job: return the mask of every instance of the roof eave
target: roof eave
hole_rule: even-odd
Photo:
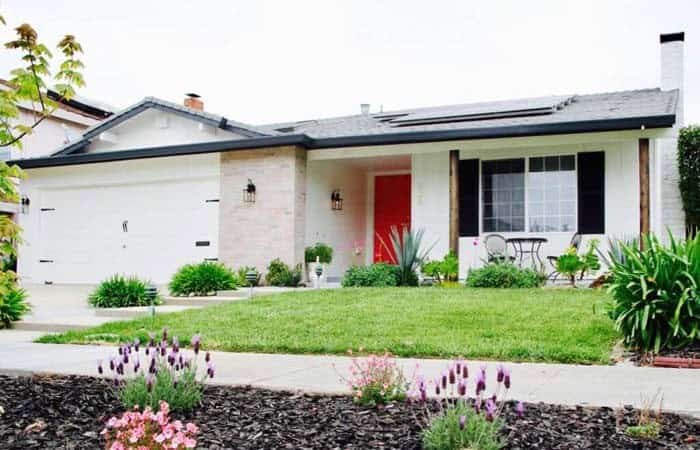
[[[254,149],[287,145],[297,145],[310,149],[389,145],[431,142],[537,136],[616,131],[662,128],[672,127],[676,120],[675,114],[666,114],[653,116],[542,124],[451,130],[418,131],[371,135],[348,136],[325,138],[312,138],[304,134],[297,134],[211,142],[92,153],[57,154],[47,157],[15,160],[8,162],[26,169],[140,159]]]

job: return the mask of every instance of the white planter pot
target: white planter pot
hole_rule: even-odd
[[[328,265],[323,263],[310,262],[312,263],[307,263],[308,269],[308,274],[307,272],[309,282],[312,287],[323,286],[326,282]],[[324,269],[319,280],[316,274],[316,267],[320,265]]]

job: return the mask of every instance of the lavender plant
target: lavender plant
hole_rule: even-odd
[[[187,356],[175,336],[169,345],[167,328],[163,330],[161,340],[157,342],[152,334],[146,347],[142,346],[138,338],[132,343],[120,346],[117,354],[109,359],[105,368],[102,361],[98,362],[97,370],[100,375],[107,373],[112,377],[115,393],[125,408],[130,409],[137,405],[141,409],[148,407],[155,410],[163,400],[168,403],[172,410],[189,411],[200,402],[206,380],[215,376],[215,368],[209,352],[205,353],[206,372],[198,374],[198,361],[201,351],[201,336],[194,335],[191,342],[194,356]]]
[[[469,368],[461,358],[452,362],[440,376],[429,382],[422,376],[418,376],[414,385],[409,394],[410,400],[426,405],[423,413],[417,418],[424,429],[422,437],[424,450],[459,450],[463,449],[482,450],[495,450],[501,448],[506,444],[501,432],[503,426],[501,416],[506,405],[507,395],[511,385],[511,375],[507,368],[499,366],[496,377],[496,389],[490,396],[486,395],[487,385],[487,376],[486,367],[482,365],[474,378],[474,396],[470,398],[468,394]],[[431,412],[428,396],[438,397],[438,413]],[[523,404],[519,402],[516,407],[516,414],[520,419],[524,412]]]

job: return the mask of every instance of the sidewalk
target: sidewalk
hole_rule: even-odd
[[[524,401],[562,404],[618,407],[622,405],[640,405],[641,394],[651,398],[660,388],[663,397],[663,409],[700,415],[700,391],[697,387],[700,380],[700,371],[688,369],[641,368],[629,366],[584,366],[557,364],[504,363],[511,369],[513,384],[510,397]],[[271,389],[294,390],[326,394],[347,393],[348,389],[339,379],[338,373],[347,374],[350,361],[348,357],[326,356],[284,355],[212,352],[217,374],[214,383],[228,385],[248,385]],[[0,373],[9,374],[51,373],[95,376],[97,360],[105,360],[116,352],[113,347],[67,345],[35,344],[5,336],[0,347]],[[413,372],[416,364],[420,364],[422,373],[431,380],[445,370],[448,360],[434,360],[400,359],[409,377]],[[492,384],[498,362],[468,361],[473,375],[482,363],[488,366],[489,380]]]

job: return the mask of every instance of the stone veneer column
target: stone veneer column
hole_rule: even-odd
[[[233,269],[246,265],[255,267],[263,273],[272,259],[279,258],[286,263],[292,265],[303,262],[304,252],[306,186],[306,151],[296,145],[269,148],[224,152],[220,155],[221,187],[219,211],[219,260]],[[248,203],[243,202],[243,191],[249,177],[256,186],[256,202]]]

